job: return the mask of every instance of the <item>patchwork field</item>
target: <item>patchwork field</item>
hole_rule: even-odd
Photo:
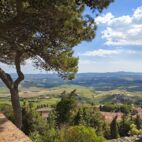
[[[113,102],[124,103],[122,102],[138,103],[142,103],[142,92],[140,91],[128,92],[130,91],[115,89],[117,90],[105,91],[95,91],[95,89],[88,87],[81,86],[77,85],[63,85],[61,86],[49,88],[32,87],[28,88],[20,88],[20,95],[21,99],[28,99],[31,101],[38,102],[42,104],[44,103],[48,103],[50,105],[57,103],[60,99],[63,92],[69,93],[74,90],[76,90],[76,92],[78,95],[84,102],[89,103],[96,103],[94,104]],[[0,103],[6,102],[7,103],[8,103],[10,99],[10,95],[8,89],[7,89],[3,87],[1,88],[0,89]]]

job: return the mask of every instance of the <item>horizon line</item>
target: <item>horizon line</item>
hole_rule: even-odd
[[[138,72],[126,71],[113,71],[111,72],[78,72],[75,74],[94,74],[92,73],[99,74],[112,73],[139,73],[137,74],[141,73],[142,73],[142,72]],[[41,74],[45,75],[48,74],[57,74],[58,76],[58,73],[48,73],[50,72],[44,73],[46,72],[42,73],[43,72],[39,73],[23,73],[27,75],[34,74],[32,75]],[[11,74],[18,74],[16,73],[8,73]]]

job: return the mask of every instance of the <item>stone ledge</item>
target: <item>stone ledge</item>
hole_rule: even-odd
[[[135,136],[131,137],[127,137],[116,139],[110,140],[106,142],[142,142],[142,136]]]
[[[1,113],[0,114],[0,142],[32,142],[29,137],[28,137],[20,130],[10,121]]]

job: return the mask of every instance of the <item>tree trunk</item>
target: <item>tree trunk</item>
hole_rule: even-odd
[[[11,96],[12,105],[15,118],[15,123],[18,128],[21,129],[22,125],[22,112],[20,104],[19,95],[19,93],[18,88],[14,88],[10,90]]]

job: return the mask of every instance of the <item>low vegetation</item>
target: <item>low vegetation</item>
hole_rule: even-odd
[[[23,132],[31,138],[35,142],[73,142],[71,141],[78,142],[86,142],[86,140],[89,142],[102,142],[106,139],[112,139],[127,136],[139,135],[142,134],[142,120],[139,114],[134,112],[134,108],[138,107],[130,104],[110,103],[104,104],[99,106],[91,103],[87,104],[83,103],[78,97],[78,93],[74,90],[69,93],[65,92],[65,91],[57,95],[61,98],[53,105],[45,101],[43,104],[39,103],[35,105],[36,103],[32,101],[27,101],[27,99],[21,101],[22,106],[23,120],[23,124],[22,128]],[[0,111],[4,113],[11,121],[14,121],[11,106],[10,104],[4,104],[4,103],[0,105]],[[104,116],[105,112],[115,114],[116,112],[116,116],[112,115],[112,120],[110,123]],[[36,110],[42,109],[46,111],[49,110],[47,116],[43,117],[42,113]],[[118,122],[117,113],[122,113],[121,119]]]

